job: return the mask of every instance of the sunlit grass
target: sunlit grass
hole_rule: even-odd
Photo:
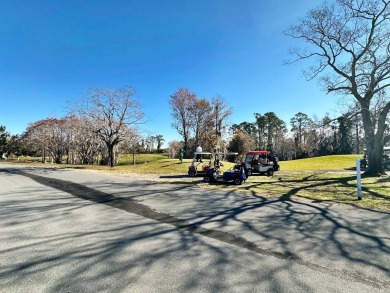
[[[358,158],[362,159],[362,155],[358,155],[338,155],[326,156],[311,158],[280,162],[281,170],[290,171],[320,170],[351,170],[355,168],[356,164],[356,159]]]
[[[167,156],[163,154],[135,154],[134,156],[131,154],[122,154],[121,156],[120,154],[118,161],[118,165],[132,165],[133,163],[133,158],[135,163],[136,164],[143,164],[156,161],[161,160],[167,159]]]

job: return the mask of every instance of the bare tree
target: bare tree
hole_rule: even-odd
[[[94,88],[89,90],[82,101],[74,107],[75,112],[85,119],[89,121],[93,127],[93,131],[97,134],[104,143],[107,148],[108,163],[112,168],[116,163],[115,155],[115,149],[119,143],[123,141],[128,133],[128,126],[141,123],[144,115],[139,104],[135,99],[135,91],[132,87],[128,86],[121,89],[113,88]]]
[[[192,116],[190,110],[193,106],[196,99],[196,95],[187,89],[183,88],[179,88],[179,90],[172,95],[169,102],[172,110],[172,115],[173,121],[172,125],[179,133],[183,137],[184,143],[184,152],[188,154],[188,142],[190,138],[190,133],[192,122]]]
[[[127,127],[125,138],[120,144],[119,143],[118,150],[119,154],[124,153],[131,153],[132,155],[132,164],[135,165],[136,163],[136,159],[135,159],[137,151],[139,154],[139,150],[140,146],[139,143],[141,139],[141,135],[139,131],[139,129],[132,127],[134,128]]]
[[[233,112],[232,108],[229,106],[225,99],[219,96],[217,96],[212,99],[211,103],[213,110],[213,114],[215,125],[215,133],[216,139],[215,144],[217,148],[221,145],[222,141],[222,131],[225,126],[226,128],[227,121]]]
[[[174,159],[172,158],[177,158],[179,153],[182,146],[182,143],[176,140],[172,141],[171,140],[168,144],[168,148],[169,158]]]
[[[46,119],[46,127],[49,136],[48,145],[49,154],[54,162],[61,165],[63,156],[66,154],[66,119],[62,118],[59,119],[53,118],[51,119]]]
[[[275,134],[274,139],[275,142],[273,150],[273,154],[277,156],[280,160],[288,160],[292,159],[294,154],[295,154],[295,149],[294,140],[286,135],[283,129],[278,129]]]
[[[210,104],[208,100],[202,98],[200,99],[196,99],[190,108],[191,118],[192,123],[191,127],[193,131],[195,138],[194,145],[205,145],[206,140],[213,128],[212,113],[212,109]]]
[[[156,142],[156,137],[152,135],[149,135],[145,137],[145,151],[148,153],[152,153],[154,149],[154,146]]]
[[[303,50],[293,48],[292,53],[296,55],[296,60],[314,59],[316,63],[306,72],[308,80],[321,75],[321,80],[326,87],[327,91],[353,97],[359,106],[359,111],[362,117],[364,132],[369,164],[366,174],[372,176],[383,172],[381,164],[383,146],[390,140],[390,136],[385,134],[387,126],[386,121],[390,108],[389,90],[390,68],[390,0],[337,0],[332,4],[325,4],[320,8],[309,11],[305,18],[299,24],[290,27],[285,33],[294,38],[302,40],[309,46]]]
[[[27,148],[41,155],[41,162],[44,163],[46,162],[46,159],[49,154],[49,144],[51,139],[50,132],[50,118],[41,120],[29,124],[27,128],[22,137],[24,143]]]
[[[97,159],[101,153],[101,141],[99,137],[94,128],[94,126],[89,119],[72,116],[68,118],[68,139],[69,143],[68,159],[68,163],[74,164],[78,163],[83,164],[93,164],[95,159]]]
[[[207,99],[202,98],[198,99],[195,94],[184,88],[181,88],[171,96],[170,101],[172,112],[173,121],[172,125],[179,133],[183,137],[184,151],[187,156],[191,154],[190,149],[200,145],[205,149],[210,150],[221,147],[222,143],[222,135],[225,128],[226,130],[227,118],[231,115],[232,110],[224,99],[218,96],[213,98],[210,103]]]

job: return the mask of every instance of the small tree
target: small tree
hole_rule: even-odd
[[[182,147],[182,142],[180,142],[176,140],[172,141],[171,140],[168,144],[168,146],[169,158],[174,159],[172,158],[177,158],[180,150]]]
[[[157,152],[159,153],[161,152],[161,148],[163,144],[164,140],[165,141],[163,137],[163,135],[156,135],[155,138],[156,138],[157,146]]]
[[[227,149],[232,152],[237,152],[241,158],[243,158],[247,152],[254,149],[255,145],[255,143],[252,137],[243,131],[238,130],[229,143]]]

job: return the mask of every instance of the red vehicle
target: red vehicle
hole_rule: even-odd
[[[272,155],[270,151],[261,150],[259,151],[253,151],[247,152],[245,160],[245,164],[248,171],[248,175],[251,175],[255,173],[261,174],[265,174],[268,176],[273,176],[274,172],[280,170],[280,166],[278,162],[278,158]]]

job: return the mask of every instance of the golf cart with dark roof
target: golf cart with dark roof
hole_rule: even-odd
[[[278,171],[280,170],[280,166],[278,162],[278,158],[272,155],[270,151],[261,150],[259,151],[253,151],[247,152],[245,160],[245,164],[248,171],[249,176],[257,173],[262,175],[273,176],[274,172]]]

